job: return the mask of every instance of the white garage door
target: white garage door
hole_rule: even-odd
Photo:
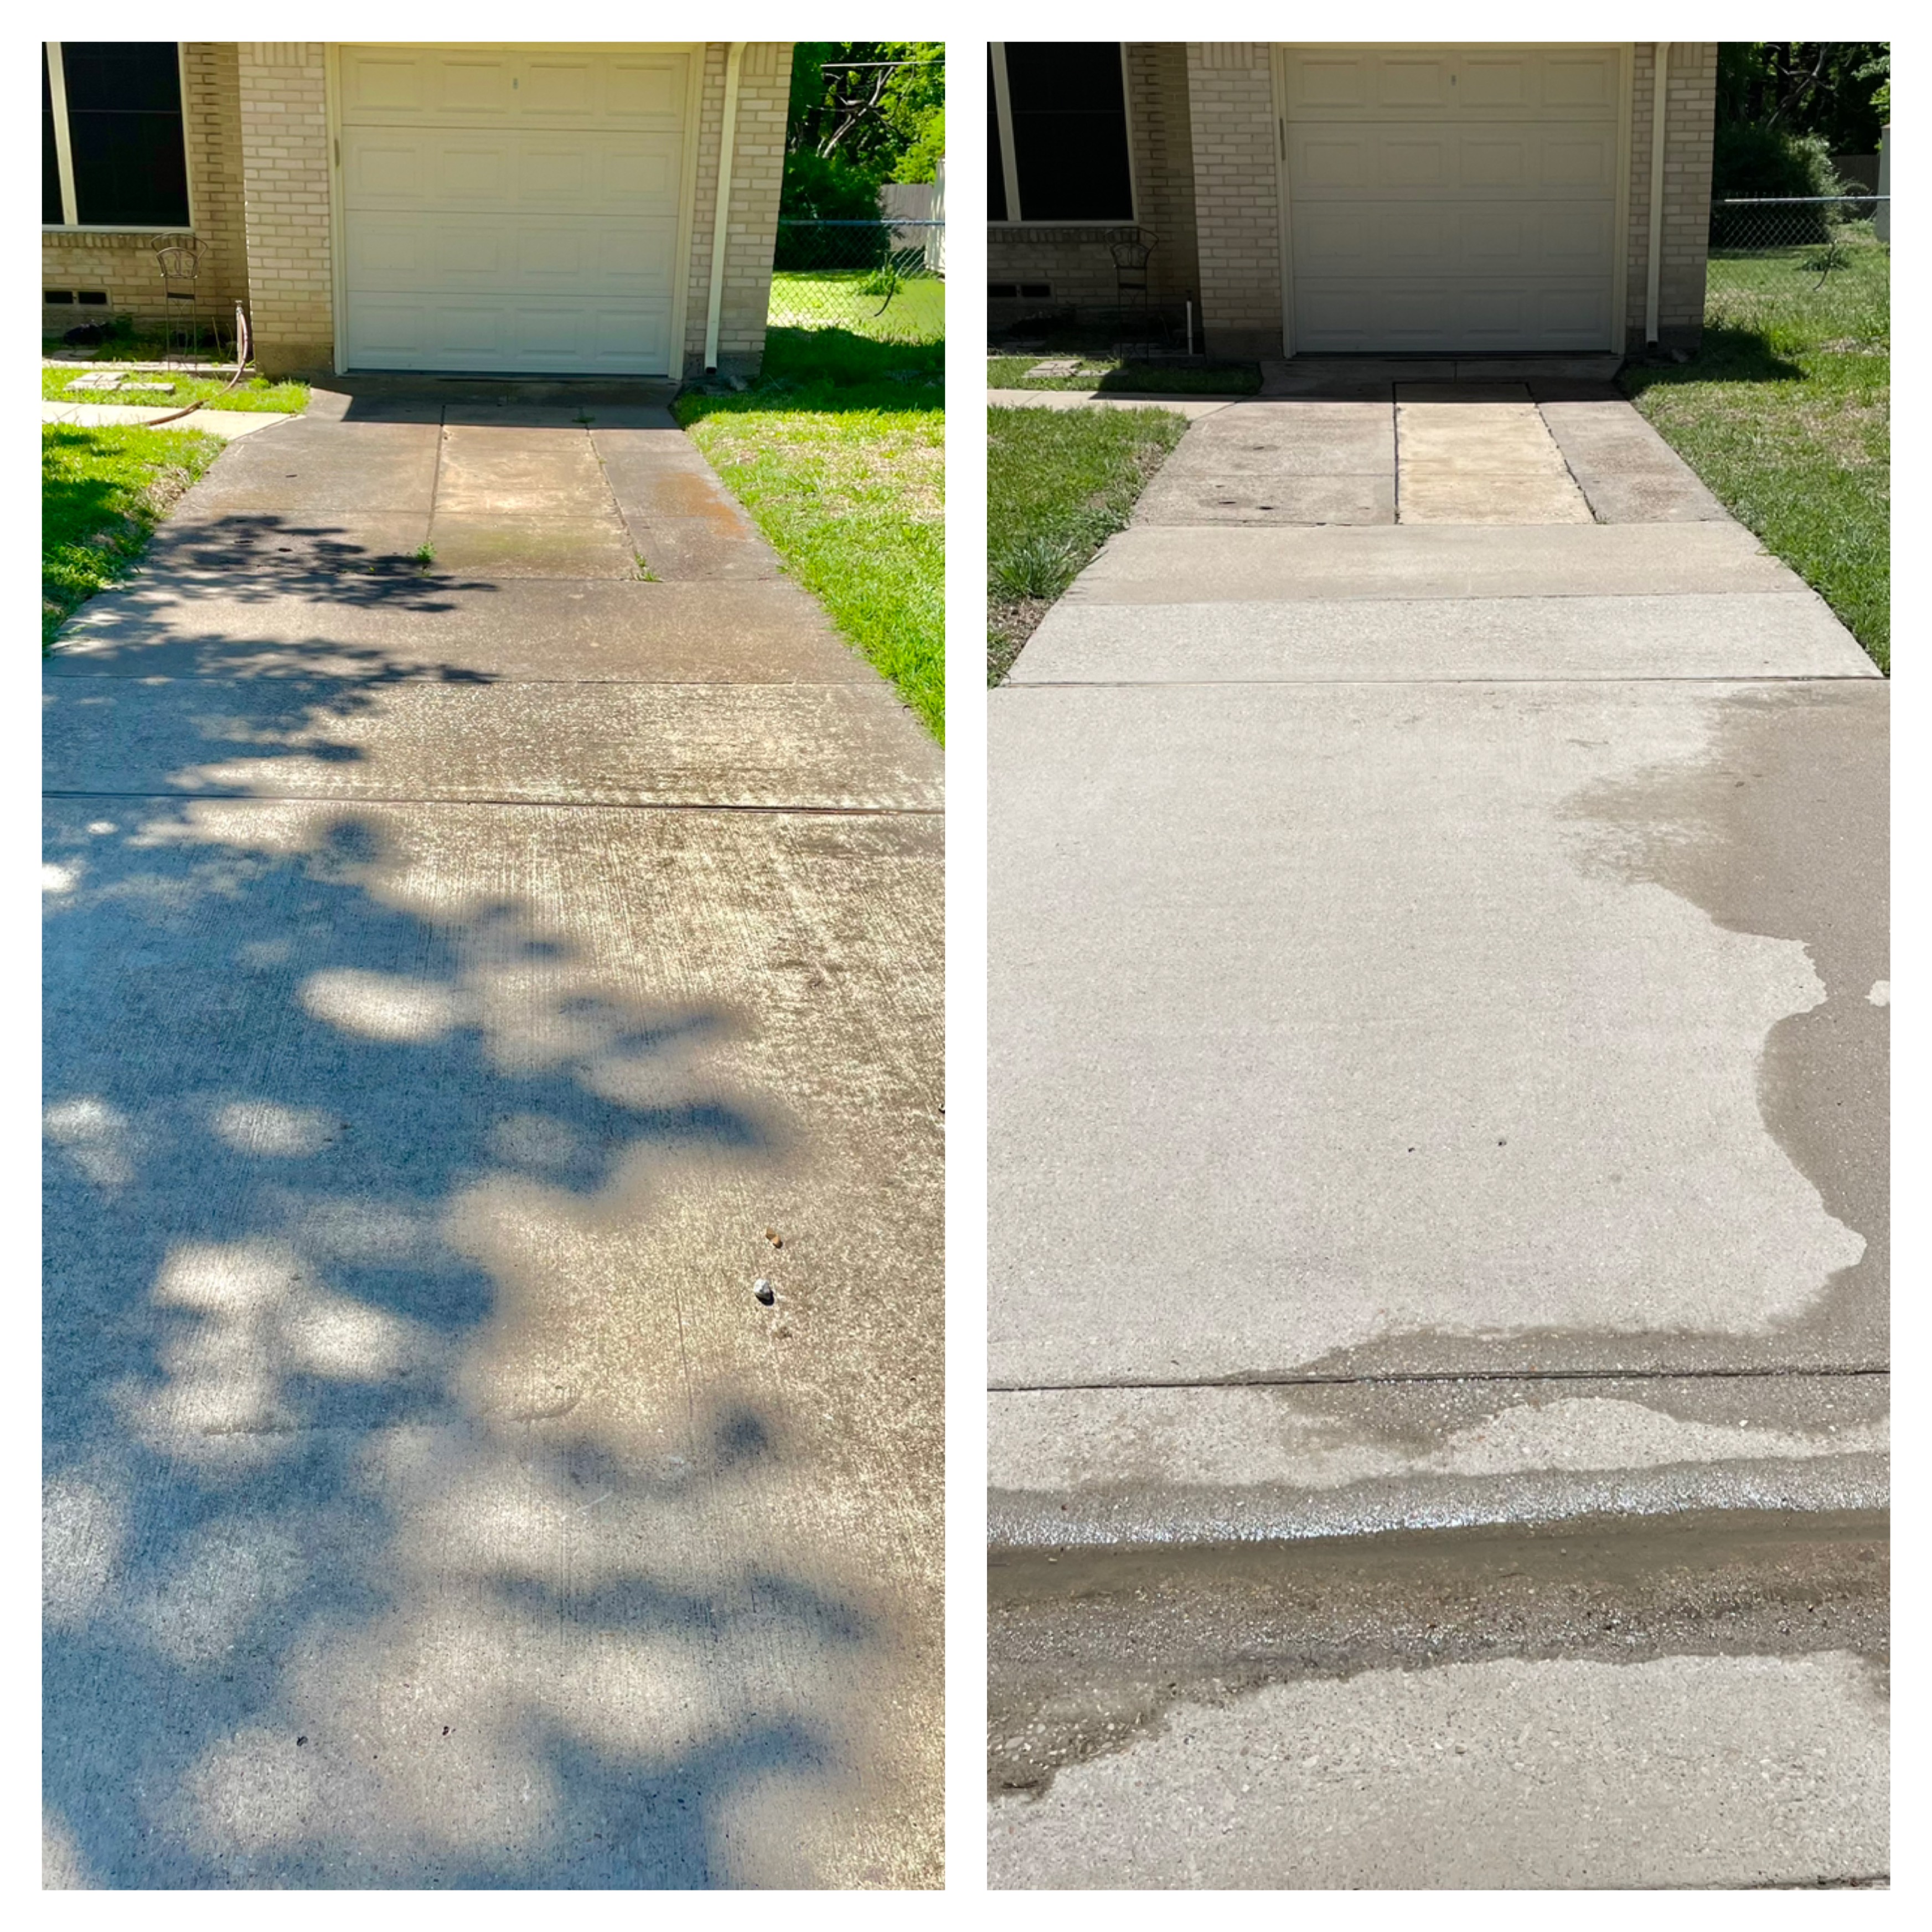
[[[1605,350],[1617,340],[1612,308],[1622,54],[1617,47],[1282,48],[1278,76],[1285,110],[1294,349],[1298,352]]]
[[[671,374],[688,56],[682,53],[542,51],[476,47],[345,46],[339,59],[347,368],[502,373]]]

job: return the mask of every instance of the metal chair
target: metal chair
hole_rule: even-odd
[[[1130,306],[1129,297],[1137,297],[1137,306],[1145,308],[1150,296],[1149,258],[1157,243],[1157,237],[1150,232],[1138,227],[1108,244],[1116,271],[1117,298],[1124,314]]]
[[[218,356],[221,345],[219,318],[204,314],[199,302],[198,278],[201,243],[193,235],[169,235],[158,238],[154,253],[162,274],[164,293],[163,361],[172,362],[178,343],[185,351],[185,360],[198,357],[205,328],[213,334],[214,350]]]

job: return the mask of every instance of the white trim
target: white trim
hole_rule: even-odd
[[[692,257],[694,242],[700,128],[707,44],[692,44],[687,49],[687,85],[676,256],[680,269],[674,292],[670,322],[673,339],[671,380],[682,382],[689,351],[686,336],[692,277]]]
[[[1645,326],[1646,347],[1658,340],[1666,132],[1669,43],[1653,43],[1652,159],[1649,197]]]
[[[717,370],[730,206],[740,75],[746,42],[728,43],[725,70],[717,183],[715,197],[712,255],[708,289],[704,365],[706,375]]]
[[[1007,215],[1004,223],[989,222],[989,226],[1021,226],[1017,159],[1012,125],[1010,88],[1005,58],[1005,43],[989,43],[992,58],[994,101]]]
[[[1628,328],[1627,313],[1628,296],[1630,191],[1634,123],[1634,44],[1622,44],[1618,134],[1618,187],[1614,218],[1618,241],[1613,268],[1612,328],[1607,349],[1618,354],[1624,352]]]
[[[77,227],[77,200],[74,183],[70,133],[68,124],[63,62],[59,42],[43,42],[44,53],[46,63],[54,121],[58,174],[64,220],[61,226],[64,230]]]
[[[1028,226],[1112,228],[1140,226],[1138,184],[1135,164],[1130,85],[1126,63],[1126,42],[1115,43],[1120,64],[1123,105],[1123,126],[1129,172],[1130,213],[1120,217],[1028,218],[1018,193],[1018,175],[1005,58],[1006,42],[988,43],[992,53],[995,103],[1003,170],[1006,183],[1009,215],[1005,221],[988,220],[988,230],[994,232]]]

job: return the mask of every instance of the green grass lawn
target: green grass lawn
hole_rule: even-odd
[[[870,270],[826,270],[808,272],[779,272],[773,274],[767,320],[770,326],[814,329],[829,325],[878,340],[940,343],[944,337],[944,282],[932,278],[880,282]]]
[[[45,650],[66,618],[82,603],[127,572],[145,548],[152,530],[182,491],[202,473],[224,446],[218,439],[184,430],[124,426],[90,428],[51,423],[43,426],[43,645]]]
[[[1072,410],[995,406],[988,411],[988,684],[1000,683],[1040,620],[1111,534],[1125,526],[1138,496],[1186,430],[1185,418],[1159,409]]]
[[[772,329],[760,382],[742,394],[687,393],[676,402],[677,417],[802,585],[820,600],[839,630],[890,680],[938,739],[944,739],[944,346],[872,340],[843,330]]]
[[[1107,356],[1083,356],[1080,371],[1073,376],[1030,376],[1027,372],[1048,358],[1043,352],[1022,356],[988,356],[988,388],[1186,395],[1204,394],[1247,395],[1258,392],[1262,382],[1259,366],[1253,363],[1231,363],[1196,368],[1121,361]]]
[[[258,376],[248,376],[231,392],[224,394],[227,379],[151,372],[127,372],[124,380],[172,384],[173,393],[170,396],[74,389],[76,380],[101,370],[84,364],[43,370],[43,400],[150,407],[160,412],[185,407],[191,403],[212,404],[220,409],[244,412],[298,413],[307,408],[310,394],[307,385],[290,382],[272,382]]]
[[[1627,368],[1622,380],[1638,408],[1736,516],[1823,596],[1880,668],[1889,671],[1889,250],[1853,241],[1829,257],[1820,245],[1743,257],[1714,256],[1710,265],[1705,336],[1698,356],[1683,366]]]

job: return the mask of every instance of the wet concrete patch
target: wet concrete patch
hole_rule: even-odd
[[[1888,964],[1889,687],[1861,683],[1738,692],[1716,700],[1709,752],[1692,764],[1663,766],[1580,793],[1567,809],[1590,830],[1588,859],[1634,885],[1660,885],[1698,906],[1724,929],[1802,943],[1825,991],[1820,1003],[1779,1020],[1765,1041],[1756,1090],[1766,1126],[1819,1192],[1828,1212],[1863,1238],[1864,1254],[1834,1276],[1822,1305],[1798,1326],[1813,1336],[1827,1333],[1848,1314],[1876,1340],[1884,1334],[1888,1298]]]
[[[1883,1663],[1888,1655],[1888,1529],[1883,1513],[1786,1515],[1768,1510],[1648,1522],[1612,1517],[1544,1528],[1438,1530],[1297,1544],[1094,1551],[1072,1548],[994,1550],[988,1566],[990,1791],[1043,1791],[1061,1767],[1120,1750],[1161,1729],[1178,1703],[1237,1698],[1265,1685],[1384,1670],[1422,1671],[1488,1660],[1561,1658],[1626,1664],[1672,1655],[1787,1656],[1840,1648]]]

